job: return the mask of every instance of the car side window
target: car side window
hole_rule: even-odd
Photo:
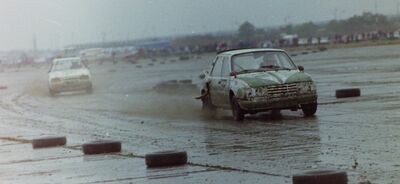
[[[231,69],[230,64],[229,57],[223,57],[222,73],[222,76],[225,77],[230,75]]]
[[[213,72],[212,70],[211,76],[218,77],[222,76],[221,75],[222,64],[223,58],[223,57],[218,57],[214,65]]]

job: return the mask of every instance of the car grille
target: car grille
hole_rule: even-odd
[[[268,96],[272,97],[289,96],[296,95],[298,91],[298,88],[296,84],[281,84],[283,85],[268,86],[267,88],[267,92]]]

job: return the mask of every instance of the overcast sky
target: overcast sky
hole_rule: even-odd
[[[236,30],[241,23],[248,20],[258,27],[276,26],[291,23],[300,23],[310,21],[324,21],[336,18],[343,19],[366,11],[375,12],[375,2],[377,2],[377,12],[385,14],[396,14],[398,10],[398,0],[245,0],[119,0],[0,0],[0,50],[27,49],[32,48],[32,37],[36,34],[39,49],[61,47],[68,44],[102,41],[132,39],[145,37],[164,36],[181,34],[211,32],[223,30]]]

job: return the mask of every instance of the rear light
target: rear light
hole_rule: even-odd
[[[87,75],[81,75],[80,78],[81,80],[85,80],[89,79],[89,76]]]

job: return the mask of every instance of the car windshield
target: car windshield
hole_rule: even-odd
[[[79,61],[81,60],[61,60],[63,61],[58,61],[54,63],[54,65],[52,69],[52,71],[56,71],[71,70],[84,68],[83,64]]]
[[[296,67],[288,56],[284,52],[280,52],[274,51],[275,52],[267,51],[262,51],[260,52],[252,52],[233,56],[232,62],[233,70],[239,73],[242,72],[253,72],[271,70],[295,70]]]

